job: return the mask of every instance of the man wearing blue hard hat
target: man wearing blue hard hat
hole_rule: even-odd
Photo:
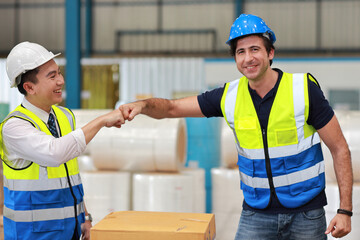
[[[222,87],[195,96],[174,100],[153,98],[122,105],[120,109],[125,119],[131,120],[139,113],[156,118],[191,117],[224,117],[234,134],[238,152],[238,163],[240,175],[241,187],[244,196],[243,209],[235,239],[298,239],[315,240],[326,239],[329,233],[338,238],[347,235],[351,230],[352,202],[352,187],[353,181],[350,151],[333,110],[324,96],[316,79],[309,73],[287,73],[271,67],[275,51],[274,43],[276,38],[274,33],[261,18],[248,14],[241,14],[232,25],[227,43],[242,77],[226,84]],[[325,192],[325,167],[320,140],[325,143],[332,153],[340,194],[340,205],[337,214],[330,223],[326,223],[324,207],[327,203]]]

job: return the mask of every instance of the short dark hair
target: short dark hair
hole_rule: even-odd
[[[36,76],[39,71],[39,68],[35,68],[35,69],[30,70],[21,75],[21,81],[18,86],[17,86],[20,93],[26,96],[27,94],[26,90],[23,88],[23,84],[26,82],[31,82],[35,84],[39,81],[38,80]]]
[[[271,49],[274,49],[275,51],[275,46],[273,45],[269,39],[261,34],[251,34],[254,35],[261,37],[263,40],[264,45],[266,50],[268,54],[270,53]],[[235,55],[237,45],[237,41],[242,38],[250,36],[251,35],[244,35],[246,36],[239,37],[234,39],[230,41],[230,49],[229,51],[230,55],[234,57]],[[272,60],[270,60],[270,67],[272,64]]]

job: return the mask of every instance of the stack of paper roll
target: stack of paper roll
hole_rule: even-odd
[[[346,236],[340,239],[349,240],[358,240],[360,235],[360,228],[357,226],[360,226],[360,182],[355,182],[353,188],[353,216],[351,217],[352,225],[352,231]],[[337,209],[340,207],[340,203],[338,185],[335,183],[328,183],[325,190],[328,200],[328,205],[325,207],[327,223],[328,225],[332,219],[336,214]],[[328,238],[331,239],[336,239],[329,235]]]
[[[96,169],[101,170],[142,171],[140,172],[157,171],[178,171],[184,167],[186,159],[187,142],[186,135],[186,124],[184,119],[180,118],[158,120],[142,115],[138,115],[130,122],[127,121],[120,129],[114,128],[102,128],[99,132],[87,147],[88,154],[91,158]],[[74,110],[78,128],[83,126],[93,119],[103,114],[110,112],[112,110]]]
[[[237,167],[237,163],[238,155],[234,135],[232,131],[224,119],[221,125],[221,168],[213,168],[211,172],[213,187],[212,209],[216,219],[216,223],[217,239],[226,240],[234,239],[241,214],[243,201],[243,194],[240,188],[240,180],[239,171]]]
[[[201,168],[185,168],[179,172],[181,173],[179,174],[189,175],[193,177],[193,201],[194,199],[193,206],[193,211],[191,212],[200,213],[205,213],[206,204],[205,177],[205,170]]]
[[[84,197],[85,205],[88,211],[92,214],[93,220],[93,225],[100,221],[104,217],[108,214],[114,211],[123,211],[130,210],[131,181],[131,173],[127,172],[111,171],[99,171],[95,172],[82,172],[81,175],[84,191]]]
[[[240,180],[239,173],[238,169],[220,168],[214,168],[211,170],[212,184],[213,188],[212,195],[212,210],[215,215],[216,221],[216,227],[217,239],[223,240],[234,239],[237,229],[242,209],[243,197],[242,191],[240,189]]]
[[[204,212],[205,206],[204,174],[204,171],[200,169],[187,169],[177,173],[162,173],[158,172],[136,173],[133,174],[133,203],[132,201],[133,210],[138,211],[151,211],[174,212]]]

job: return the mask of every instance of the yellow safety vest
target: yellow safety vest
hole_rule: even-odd
[[[275,192],[281,204],[289,208],[294,208],[304,205],[316,196],[325,187],[324,164],[319,137],[315,129],[306,123],[309,112],[308,83],[308,74],[295,74],[283,73],[269,116],[267,129],[262,129],[248,88],[248,79],[245,77],[226,84],[221,103],[222,112],[235,137],[238,153],[238,162],[241,179],[241,187],[243,191],[245,200],[251,207],[262,209],[267,207],[269,203],[271,190]]]
[[[4,186],[4,222],[5,236],[12,239],[70,239],[75,230],[76,218],[78,222],[78,232],[80,232],[80,226],[84,219],[83,189],[79,172],[78,164],[76,158],[72,159],[58,167],[51,167],[41,166],[33,162],[28,166],[21,169],[17,169],[11,166],[8,161],[3,147],[2,128],[5,122],[9,119],[15,117],[28,121],[37,129],[51,135],[49,130],[44,122],[32,112],[20,105],[12,112],[7,116],[0,126],[0,155],[3,160]],[[53,106],[52,107],[58,121],[60,132],[60,136],[64,136],[75,129],[75,120],[74,116],[70,110],[66,108]]]

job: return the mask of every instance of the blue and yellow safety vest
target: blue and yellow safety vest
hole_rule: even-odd
[[[33,113],[20,105],[12,112],[7,116],[0,126],[0,156],[3,161],[4,187],[4,233],[5,239],[71,239],[77,225],[77,232],[81,233],[81,225],[84,221],[84,214],[83,191],[77,160],[75,158],[57,167],[51,167],[41,166],[33,162],[27,167],[20,169],[13,168],[8,162],[4,150],[2,138],[2,126],[9,119],[15,117],[28,121],[37,129],[51,135],[45,123]],[[53,106],[53,110],[58,120],[61,136],[68,134],[75,129],[75,121],[74,116],[70,110],[66,108]]]
[[[267,129],[262,129],[248,88],[248,79],[245,77],[226,84],[221,103],[221,108],[226,121],[234,133],[238,154],[238,164],[240,173],[241,185],[246,203],[254,208],[263,209],[267,207],[270,201],[271,192],[275,193],[282,206],[289,208],[299,207],[307,203],[322,191],[325,186],[325,169],[319,135],[313,127],[307,124],[309,112],[308,74],[294,74],[284,73],[278,88],[269,116]]]

